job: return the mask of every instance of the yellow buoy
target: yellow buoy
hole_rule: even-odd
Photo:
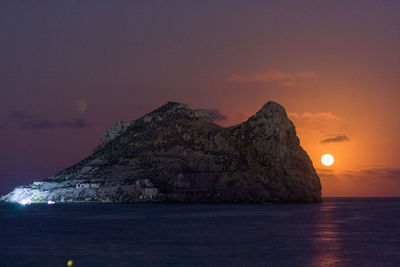
[[[67,265],[69,267],[71,267],[73,264],[73,260],[68,260]]]

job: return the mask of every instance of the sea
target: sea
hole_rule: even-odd
[[[118,204],[40,204],[22,205],[0,204],[0,266],[77,266],[254,266],[400,266],[400,198],[325,198],[321,204]]]

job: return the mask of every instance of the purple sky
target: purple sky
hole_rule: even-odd
[[[354,185],[346,185],[348,195],[388,195],[400,195],[400,190],[393,190],[393,184],[400,186],[400,143],[398,139],[400,106],[400,1],[110,1],[0,1],[0,195],[14,187],[47,177],[88,156],[99,143],[102,132],[119,119],[133,120],[169,101],[185,102],[195,109],[200,107],[210,110],[220,124],[229,125],[243,121],[270,99],[285,105],[296,125],[304,146],[314,161],[327,149],[337,153],[338,163],[335,175],[322,171],[330,195],[341,195],[339,181],[332,178],[355,171],[358,180],[366,174],[365,170],[381,170],[393,180],[381,185],[380,191],[372,191],[378,178],[369,172],[371,185],[361,192],[350,189]],[[317,124],[324,120],[332,122],[328,124]],[[319,140],[335,140],[324,143]],[[352,151],[362,151],[360,155]]]

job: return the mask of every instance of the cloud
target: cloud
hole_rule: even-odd
[[[32,129],[44,129],[53,128],[54,126],[52,122],[48,120],[39,120],[35,121],[25,121],[20,124],[21,128]]]
[[[35,115],[25,111],[17,111],[10,113],[9,118],[13,120],[17,123],[20,128],[29,129],[34,129],[38,130],[42,129],[65,128],[85,128],[89,126],[87,120],[84,118],[79,118],[72,120],[68,120],[54,121],[46,119],[43,119]]]
[[[318,169],[316,170],[321,179],[323,194],[324,196],[349,197],[360,196],[364,197],[395,196],[400,196],[400,168],[370,168],[368,169],[339,171]]]
[[[228,116],[224,114],[223,114],[217,109],[207,109],[206,111],[208,112],[215,122],[216,121],[223,121],[228,119]]]
[[[349,176],[364,176],[383,177],[389,177],[396,178],[400,180],[400,169],[394,168],[370,168],[368,169],[363,169],[357,172],[353,171],[349,171],[346,173],[345,174]]]
[[[85,118],[80,118],[73,120],[53,121],[48,120],[30,121],[26,121],[20,124],[21,128],[30,129],[44,129],[65,128],[84,128],[88,127],[88,124]]]
[[[313,80],[317,77],[314,71],[310,71],[300,72],[293,74],[286,73],[276,70],[267,70],[267,71],[259,73],[248,74],[242,75],[244,74],[233,74],[229,79],[229,81],[234,82],[281,82],[278,84],[285,86],[294,86],[295,82],[309,80]]]
[[[321,143],[325,144],[326,143],[336,143],[350,141],[349,137],[346,135],[342,134],[340,135],[339,135],[331,137],[326,138],[322,140],[321,139]]]
[[[286,81],[288,82],[283,82],[279,84],[283,86],[290,87],[295,86],[295,83],[294,82]]]
[[[314,113],[307,112],[301,113],[303,114],[290,112],[289,111],[288,116],[294,119],[298,119],[315,120],[324,121],[328,120],[339,121],[342,119],[340,117],[330,112],[326,112]]]
[[[74,120],[68,121],[62,121],[55,123],[55,125],[61,128],[85,128],[89,126],[87,120],[84,118],[79,118]]]
[[[337,172],[332,169],[329,169],[319,168],[317,169],[316,169],[318,174],[322,177],[331,176],[329,177],[354,178],[371,178],[371,177],[379,179],[388,178],[400,179],[400,169],[396,168],[372,168],[356,170],[346,170],[339,172]]]

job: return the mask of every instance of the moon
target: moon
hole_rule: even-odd
[[[334,162],[334,157],[330,154],[324,154],[321,158],[321,163],[326,166],[331,166]]]

